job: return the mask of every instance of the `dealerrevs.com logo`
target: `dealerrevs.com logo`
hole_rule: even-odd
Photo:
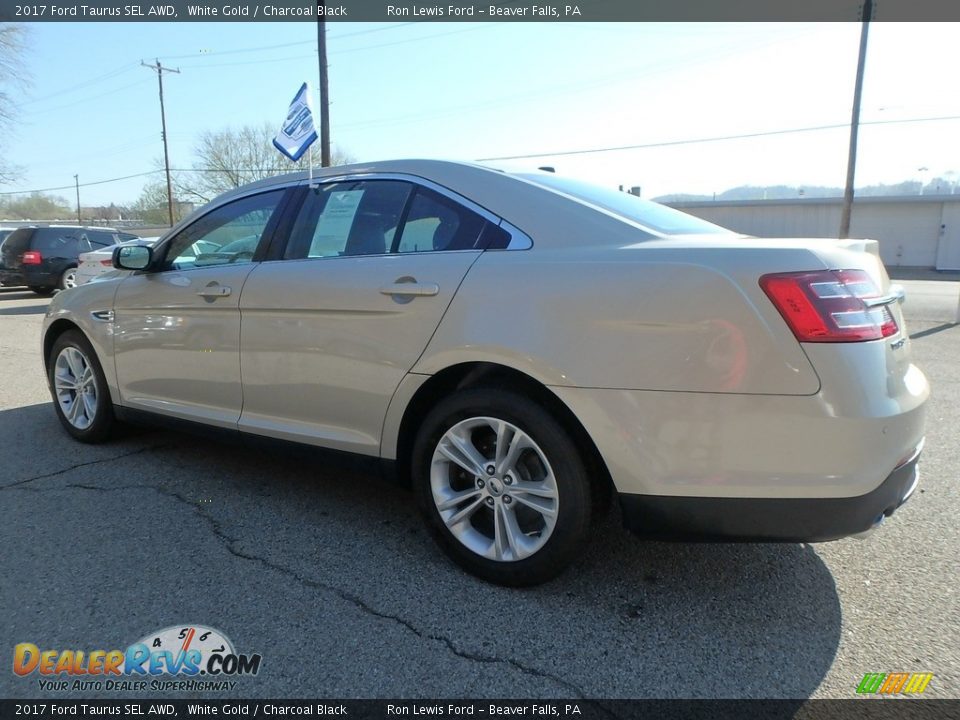
[[[173,626],[147,636],[123,650],[71,650],[41,649],[38,645],[27,642],[17,644],[14,649],[13,672],[20,677],[38,676],[39,689],[49,691],[82,691],[99,690],[122,691],[198,691],[232,690],[237,684],[235,677],[258,674],[262,658],[260,654],[238,654],[230,639],[218,630],[200,625]]]
[[[872,694],[893,695],[897,694],[912,695],[923,694],[933,677],[933,673],[866,673],[856,690],[857,694]]]

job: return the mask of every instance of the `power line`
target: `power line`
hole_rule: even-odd
[[[316,57],[316,51],[307,54],[292,56],[287,56],[280,58],[272,58],[232,62],[205,64],[187,64],[180,67],[187,69],[197,69],[201,70],[214,68],[264,64],[312,58]]]
[[[829,130],[849,127],[849,123],[834,124],[730,135],[709,137],[610,147],[543,152],[519,155],[478,158],[477,162],[539,158],[543,157],[562,156],[663,147],[753,138]],[[956,120],[960,120],[960,115],[890,120],[882,120],[861,122],[860,125],[882,125]]]
[[[613,147],[551,152],[524,155],[481,158],[476,160],[483,162],[487,161],[521,159],[625,150],[651,148],[781,135],[844,128],[849,127],[848,123],[834,124],[732,135]],[[860,125],[886,125],[960,120],[960,115],[866,121]],[[170,172],[199,173],[218,173],[225,172],[246,173],[259,172],[263,169],[251,168],[170,168]],[[80,183],[80,187],[85,187],[110,183],[164,172],[163,167],[140,173],[90,182]],[[74,188],[74,184],[62,186],[25,190],[0,192],[0,196],[17,195],[70,189]],[[291,167],[291,171],[298,169]]]
[[[125,85],[97,95],[82,98],[78,100],[62,105],[54,107],[30,110],[22,114],[28,117],[43,115],[83,104],[118,93],[125,90],[147,83],[147,80],[139,80],[139,81]]]
[[[488,23],[483,25],[436,33],[382,43],[377,43],[373,45],[363,45],[353,48],[344,48],[329,51],[329,55],[340,55],[346,53],[360,52],[409,43],[430,40],[440,37],[479,30],[484,30],[500,23]],[[262,63],[282,62],[286,60],[302,60],[316,56],[317,51],[315,50],[308,55],[290,55],[280,58],[269,58],[257,60],[241,60],[236,62],[216,63],[203,63],[186,65],[182,67],[201,70],[208,68],[225,67],[235,67],[239,65],[258,65]],[[271,48],[286,48],[296,45],[306,45],[310,43],[287,43],[283,45],[272,45]],[[346,37],[343,35],[331,35],[328,39],[336,37]],[[352,35],[361,33],[348,33]],[[202,57],[194,55],[193,57]]]
[[[312,44],[316,44],[316,40],[307,40],[305,41],[289,42],[278,44],[233,49],[229,50],[204,52],[180,55],[172,55],[164,56],[164,60],[185,59],[223,55],[230,55],[250,53]],[[392,30],[420,23],[412,22],[406,22],[384,27],[375,28],[346,33],[331,35],[328,39],[336,39]]]
[[[95,181],[90,182],[80,183],[78,187],[85,187],[104,184],[151,175],[159,172],[163,172],[163,169],[157,169],[149,171],[118,177]],[[28,190],[10,191],[0,192],[0,195],[5,196],[49,192],[75,188],[74,184],[69,185]]]
[[[127,63],[111,71],[75,85],[70,86],[41,97],[23,101],[20,105],[27,106],[79,90],[89,86],[120,75],[135,67],[133,63]]]
[[[331,51],[330,54],[340,54],[364,51],[380,48],[421,41],[450,35],[487,29],[493,25],[488,24],[479,26],[465,28],[420,36],[384,43],[380,43],[353,48],[345,48]]]

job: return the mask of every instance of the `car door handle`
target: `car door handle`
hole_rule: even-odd
[[[381,287],[379,291],[381,294],[395,296],[436,296],[439,292],[439,286],[435,283],[403,282],[395,282],[393,284]]]
[[[232,291],[230,287],[217,285],[215,286],[208,286],[197,292],[198,296],[206,298],[212,298],[225,297],[230,295]]]

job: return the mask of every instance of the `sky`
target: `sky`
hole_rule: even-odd
[[[860,32],[860,23],[613,23],[333,23],[328,24],[331,135],[334,146],[362,162],[410,156],[466,160],[660,143],[849,123]],[[71,186],[54,192],[74,203],[73,175],[83,184],[151,171],[163,159],[156,74],[139,63],[157,60],[182,72],[163,76],[172,167],[190,168],[197,136],[204,131],[267,122],[280,126],[290,101],[304,80],[317,89],[316,25],[305,23],[36,23],[27,26],[26,87],[17,93],[19,122],[3,139],[5,159],[26,169],[22,178],[0,192]],[[865,123],[860,134],[857,185],[932,179],[941,174],[960,181],[960,119],[900,123],[892,121],[960,116],[960,93],[956,86],[960,24],[873,23],[870,32],[861,114]],[[644,198],[678,192],[710,194],[741,185],[844,185],[849,129],[843,128],[713,142],[491,162],[504,167],[552,165],[559,172],[608,185],[641,186]],[[130,204],[156,175],[81,187],[82,205]]]

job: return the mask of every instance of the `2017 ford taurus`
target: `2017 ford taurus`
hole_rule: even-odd
[[[585,544],[593,516],[613,491],[630,529],[652,536],[747,539],[761,541],[823,541],[866,531],[902,504],[916,487],[928,382],[912,362],[899,302],[872,240],[750,239],[636,197],[547,173],[509,173],[474,165],[433,161],[396,161],[326,169],[311,183],[303,174],[277,177],[225,194],[174,228],[153,248],[129,246],[115,250],[114,265],[134,273],[59,293],[50,304],[43,330],[43,355],[56,411],[68,433],[85,442],[104,441],[118,419],[159,416],[381,458],[411,480],[428,525],[450,558],[482,578],[512,586],[539,583],[559,573]]]

